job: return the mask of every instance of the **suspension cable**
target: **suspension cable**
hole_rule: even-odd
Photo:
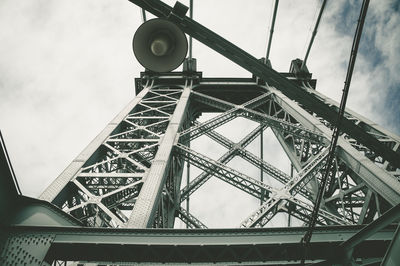
[[[186,186],[189,187],[190,181],[190,163],[191,162],[187,161],[186,184]],[[192,37],[193,36],[189,35],[189,64],[192,64]],[[193,0],[190,0],[189,15],[191,20],[192,18],[193,20]],[[189,213],[190,203],[190,196],[189,194],[186,200],[186,210],[189,215],[190,211]],[[185,228],[189,228],[189,223],[187,223]],[[187,146],[190,147],[190,141],[189,139]]]
[[[192,58],[192,37],[193,36],[189,35],[189,60],[193,59]],[[190,0],[190,4],[189,13],[190,19],[193,19],[193,0]]]
[[[274,9],[271,23],[269,39],[268,40],[267,50],[266,55],[264,62],[265,64],[269,58],[270,51],[272,40],[272,38],[274,30],[275,23],[277,12],[279,1],[280,0],[275,0]]]
[[[317,33],[318,27],[323,13],[327,0],[324,0],[322,3],[318,17],[312,33],[312,36],[308,47],[302,64],[301,66],[301,70],[302,68],[303,70],[306,65],[307,60],[315,37]]]
[[[341,123],[343,119],[348,94],[353,72],[358,50],[360,40],[366,15],[368,10],[369,0],[364,0],[362,5],[356,30],[355,35],[353,41],[351,53],[344,87],[340,105],[336,124],[334,128],[328,156],[324,176],[322,177],[321,184],[319,188],[315,204],[310,218],[310,222],[307,231],[301,241],[303,245],[303,257],[301,263],[303,266],[305,261],[306,253],[306,247],[310,242],[312,235],[312,233],[316,223],[320,206],[324,193],[333,160],[335,156],[335,152],[337,144],[338,138],[340,134]]]

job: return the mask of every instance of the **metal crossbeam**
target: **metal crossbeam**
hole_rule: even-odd
[[[184,139],[185,141],[188,137],[190,141],[204,134],[209,131],[214,129],[232,120],[237,117],[237,113],[236,110],[229,110],[207,121],[193,126],[185,130],[180,133],[180,137]]]
[[[300,172],[295,177],[287,179],[286,184],[279,194],[280,196],[279,198],[275,198],[268,201],[261,205],[260,208],[255,211],[241,223],[241,227],[262,227],[266,225],[273,217],[277,212],[277,205],[280,203],[281,199],[286,199],[290,198],[303,190],[307,183],[318,174],[321,167],[327,154],[327,150],[325,150]],[[307,193],[307,196],[310,197],[310,194]]]
[[[179,144],[176,145],[175,153],[179,155],[183,158],[190,161],[192,165],[194,165],[199,168],[244,191],[258,198],[262,197],[261,196],[261,191],[264,190],[270,193],[276,190],[270,186],[237,171],[223,164],[194,151],[186,146]]]
[[[214,131],[209,132],[206,134],[220,144],[224,146],[230,150],[227,153],[241,157],[257,167],[259,167],[273,178],[284,184],[290,180],[290,176],[285,173],[267,162],[262,160],[255,155],[249,151],[244,148],[247,146],[248,139],[252,140],[260,134],[260,130],[265,128],[265,125],[256,127],[252,132],[251,132],[240,142],[236,145],[231,141],[220,134]],[[306,191],[302,189],[301,193],[305,196],[310,195]],[[227,155],[224,154],[221,158],[225,158]],[[223,163],[227,163],[226,159],[224,159]]]
[[[223,100],[207,95],[197,92],[193,92],[193,99],[197,101],[214,107],[218,107],[225,111],[228,110],[235,110],[241,116],[257,122],[265,124],[273,128],[275,128],[283,132],[286,132],[299,137],[309,140],[313,142],[319,143],[323,142],[323,137],[318,133],[307,129],[301,126],[258,112],[251,109],[247,108],[245,103],[243,106],[237,106],[233,104]]]
[[[299,216],[298,218],[304,221],[308,224],[310,222],[310,218],[312,214],[313,206],[313,204],[309,204],[296,198],[293,197],[286,199],[290,202],[295,206],[295,210],[291,213],[294,214],[298,214]],[[345,218],[337,216],[338,215],[333,214],[328,211],[324,210],[321,209],[319,214],[317,218],[317,223],[322,224],[326,224],[349,225],[353,224],[349,221],[346,221]]]
[[[211,178],[213,172],[211,171],[204,171],[204,172],[195,178],[185,187],[181,190],[181,202],[185,200],[206,182]],[[228,152],[221,156],[218,160],[218,162],[224,164],[231,160],[235,155],[233,152]]]
[[[218,162],[226,164],[228,162],[236,156],[236,148],[245,147],[254,140],[260,132],[259,129],[263,126],[259,126],[245,137],[233,148],[233,142],[232,142],[226,138],[214,131],[206,133],[211,136],[220,143],[224,143],[229,150],[228,152],[227,152],[218,159]],[[181,201],[185,200],[202,185],[212,176],[210,173],[205,171],[190,182],[188,186],[184,187],[181,191]]]
[[[260,199],[263,190],[267,192],[267,195],[271,195],[271,197],[285,199],[292,202],[297,207],[299,218],[308,222],[309,216],[312,210],[312,205],[298,199],[294,199],[287,191],[281,190],[276,190],[276,189],[237,171],[229,167],[211,159],[194,151],[187,147],[177,143],[175,152],[183,158],[190,161],[192,165],[194,165],[205,171],[238,188]],[[349,224],[342,219],[328,212],[324,211],[321,215],[321,219],[325,219],[337,224]],[[321,221],[321,225],[325,223]]]
[[[40,262],[51,263],[55,260],[76,261],[87,261],[89,257],[91,261],[102,263],[128,262],[171,263],[230,263],[240,265],[247,263],[258,264],[268,261],[274,264],[297,265],[302,256],[299,251],[301,238],[305,229],[304,227],[282,228],[242,229],[216,229],[212,230],[196,229],[183,230],[169,229],[118,229],[100,228],[27,226],[4,226],[1,228],[8,243],[4,248],[4,252],[10,252],[18,247],[26,250],[29,255],[32,251],[35,258],[41,258]],[[313,251],[307,254],[307,261],[316,263],[322,260],[332,259],[336,255],[333,251],[341,243],[347,240],[365,226],[328,226],[316,228],[311,245]],[[354,251],[358,258],[363,259],[382,257],[396,229],[396,226],[388,226],[369,238],[361,245],[356,247]],[[40,245],[31,245],[17,246],[19,242],[29,239],[39,241]],[[2,262],[10,264],[18,257],[2,257]],[[286,263],[292,260],[291,264]],[[371,255],[371,250],[375,251]]]
[[[272,195],[270,199],[262,205],[241,223],[240,227],[262,227],[266,225],[282,208],[287,212],[306,223],[309,223],[309,219],[312,212],[313,206],[304,201],[297,199],[291,196],[287,191],[283,190],[276,194],[277,195]],[[352,224],[351,221],[347,220],[329,212],[330,211],[322,210],[318,218],[317,223],[321,225],[326,224]],[[290,207],[286,207],[287,204]]]
[[[177,217],[179,218],[188,225],[189,228],[201,228],[205,229],[208,227],[205,225],[198,219],[184,209],[183,208],[179,208],[177,211]]]
[[[261,205],[261,207],[256,210],[241,223],[240,227],[244,228],[257,227],[262,227],[268,223],[274,216],[278,211],[278,209],[277,211],[278,205],[281,201],[281,199],[275,198],[269,198],[268,200]]]

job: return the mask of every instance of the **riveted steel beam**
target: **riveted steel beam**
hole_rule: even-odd
[[[74,261],[88,261],[102,263],[128,262],[135,263],[143,262],[154,263],[226,263],[243,265],[247,263],[258,264],[268,262],[278,265],[297,265],[301,258],[300,241],[305,229],[304,227],[282,228],[221,229],[186,229],[182,230],[170,229],[120,229],[73,227],[53,227],[37,226],[33,227],[21,226],[10,226],[1,228],[4,233],[2,237],[6,245],[2,247],[1,254],[9,254],[18,247],[28,252],[34,252],[38,261],[37,265],[50,264],[55,260]],[[335,254],[333,250],[341,243],[346,240],[365,226],[325,226],[316,228],[311,243],[311,249],[306,258],[308,262],[316,262],[334,258]],[[380,230],[369,238],[361,245],[355,247],[356,258],[366,259],[370,258],[383,257],[388,245],[394,234],[397,226],[390,226]],[[23,255],[2,257],[3,262],[9,263],[19,258],[23,260]],[[20,240],[27,241],[31,239],[34,249],[29,245],[17,245]],[[34,245],[35,241],[39,241],[39,245]],[[291,260],[292,264],[286,264]]]
[[[188,84],[184,87],[178,103],[169,123],[165,133],[159,145],[157,153],[146,177],[147,181],[144,183],[129,220],[126,225],[127,227],[142,228],[151,227],[157,208],[162,189],[164,185],[170,164],[172,153],[173,144],[177,141],[178,132],[184,121],[188,104],[189,97],[191,92],[191,85]]]

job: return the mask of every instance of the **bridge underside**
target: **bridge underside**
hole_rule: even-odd
[[[89,261],[104,264],[113,264],[133,262],[162,263],[208,263],[251,264],[298,265],[303,255],[300,242],[306,228],[232,229],[211,229],[207,230],[197,229],[181,230],[162,229],[107,229],[103,228],[23,226],[2,227],[4,233],[2,238],[9,237],[5,243],[7,254],[3,254],[2,262],[14,264],[22,264],[26,262],[30,265],[40,265],[41,260],[50,264],[54,261],[78,261],[82,262]],[[339,244],[348,239],[364,226],[329,226],[327,227],[318,227],[315,232],[310,251],[306,254],[306,262],[315,263],[334,259],[342,254],[338,248]],[[363,265],[367,265],[372,262],[380,262],[388,247],[395,231],[395,225],[383,229],[354,249],[353,255]],[[27,250],[24,260],[20,250]]]

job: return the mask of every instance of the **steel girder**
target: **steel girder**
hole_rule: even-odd
[[[155,213],[155,209],[157,206],[157,201],[160,197],[163,185],[167,176],[167,172],[169,167],[173,145],[176,141],[178,131],[182,126],[187,117],[186,109],[187,111],[189,97],[191,90],[191,84],[187,84],[183,89],[181,97],[177,103],[176,108],[173,114],[170,118],[169,124],[162,139],[159,143],[159,150],[156,154],[152,163],[152,165],[146,177],[149,181],[144,184],[136,203],[127,226],[137,228],[143,228],[150,227],[153,222]],[[171,176],[175,176],[173,172]]]
[[[14,265],[26,263],[30,265],[50,265],[54,260],[65,261],[91,261],[103,264],[118,264],[146,262],[151,263],[216,263],[241,265],[251,264],[298,265],[302,255],[300,245],[300,240],[306,228],[301,227],[293,228],[245,229],[191,229],[187,230],[131,229],[117,229],[103,228],[27,226],[2,226],[1,230],[5,232],[1,237],[5,244],[0,248],[1,256],[0,263],[6,265]],[[310,245],[311,249],[307,254],[307,262],[314,263],[335,258],[340,252],[339,245],[357,233],[364,226],[330,226],[316,228]],[[383,256],[396,229],[396,226],[390,226],[376,233],[354,249],[354,257],[364,261],[372,259],[380,261]]]

